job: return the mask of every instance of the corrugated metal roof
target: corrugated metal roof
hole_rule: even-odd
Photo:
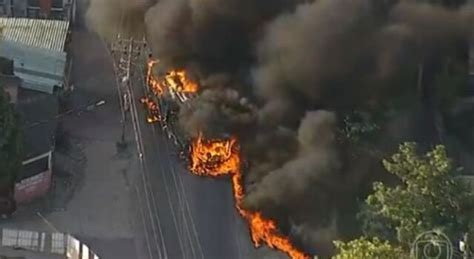
[[[57,51],[64,51],[65,44],[70,21],[36,19],[22,18],[0,18],[0,30],[2,35],[1,38],[5,40],[12,41],[27,45],[32,47]]]
[[[51,93],[53,92],[54,86],[63,87],[64,81],[64,75],[66,63],[66,53],[61,51],[62,52],[48,50],[37,48],[32,48],[27,45],[18,43],[11,41],[0,41],[0,55],[1,55],[14,61],[14,73],[23,80],[23,87],[25,88],[37,90],[42,92]]]

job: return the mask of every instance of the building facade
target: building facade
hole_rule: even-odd
[[[0,16],[11,17],[21,17],[39,19],[51,19],[68,21],[73,22],[75,21],[76,7],[76,0],[0,0]]]
[[[53,154],[55,143],[55,137],[57,125],[56,116],[58,112],[59,105],[56,96],[29,90],[22,88],[22,80],[18,77],[11,73],[13,69],[13,62],[6,62],[4,58],[0,58],[1,63],[3,63],[2,70],[0,74],[0,91],[6,90],[19,116],[23,151],[22,166],[17,175],[13,190],[13,198],[18,203],[26,203],[44,195],[48,192],[51,185],[52,174]]]
[[[99,259],[99,256],[92,251],[88,246],[69,234],[54,232],[53,233],[12,229],[3,228],[5,229],[0,229],[0,258],[22,258],[55,259]]]
[[[53,154],[55,147],[55,138],[57,127],[57,117],[59,106],[57,96],[37,92],[20,88],[18,93],[17,110],[20,116],[20,124],[22,129],[23,147],[23,160],[21,169],[17,176],[14,191],[14,197],[16,202],[20,204],[30,202],[37,198],[41,197],[48,193],[52,182],[53,166]]]
[[[14,195],[15,201],[19,204],[23,204],[28,203],[34,200],[47,194],[51,186],[52,172],[52,154],[53,154],[52,150],[48,152],[39,156],[34,157],[28,160],[22,161],[22,171],[18,179],[15,184]]]

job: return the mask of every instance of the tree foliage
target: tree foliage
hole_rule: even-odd
[[[360,258],[369,259],[394,259],[407,258],[401,247],[394,246],[386,241],[382,241],[377,238],[369,239],[363,237],[346,243],[339,241],[335,241],[334,243],[338,251],[337,255],[332,257],[332,259],[362,259]]]
[[[400,185],[392,187],[379,182],[374,184],[374,193],[369,196],[366,201],[369,210],[375,215],[380,216],[393,223],[397,234],[397,238],[400,243],[408,248],[420,233],[436,229],[440,230],[455,240],[464,232],[470,229],[472,214],[472,195],[467,188],[456,175],[456,171],[453,167],[452,161],[448,158],[444,146],[436,146],[433,150],[422,156],[417,155],[417,147],[415,143],[405,143],[400,146],[399,152],[393,155],[390,160],[384,160],[383,164],[387,171],[397,176],[400,180]]]
[[[20,135],[20,131],[18,127],[18,117],[15,112],[13,106],[10,102],[8,97],[0,87],[0,186],[10,185],[14,181],[20,165],[20,146],[21,140]]]
[[[398,241],[396,237],[395,223],[389,219],[379,214],[375,211],[368,205],[364,203],[360,208],[357,218],[361,225],[361,229],[365,237],[372,238],[376,237],[391,242],[396,242]]]

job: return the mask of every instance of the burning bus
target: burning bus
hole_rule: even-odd
[[[190,100],[197,94],[199,87],[198,83],[191,79],[188,73],[184,69],[171,70],[161,73],[156,73],[158,69],[159,61],[154,59],[150,55],[146,68],[146,84],[149,92],[147,97],[142,98],[142,102],[148,111],[147,123],[159,123],[163,130],[179,149],[181,154],[188,151],[187,138],[176,124],[177,120],[177,115],[181,105],[186,105],[186,102]]]
[[[230,177],[232,185],[235,203],[235,207],[240,215],[247,221],[253,243],[257,248],[264,244],[272,248],[285,252],[293,259],[309,259],[309,256],[295,247],[288,237],[281,234],[275,221],[266,218],[259,212],[246,210],[242,205],[245,194],[243,178],[244,163],[242,161],[238,139],[232,136],[225,135],[212,139],[206,139],[201,133],[197,138],[190,139],[174,124],[177,120],[176,115],[182,105],[188,105],[188,101],[196,95],[199,89],[198,83],[190,79],[185,70],[171,70],[160,76],[154,74],[154,68],[159,61],[151,60],[147,62],[146,82],[151,96],[144,98],[142,102],[148,110],[149,115],[148,122],[153,123],[159,122],[164,132],[167,132],[169,138],[173,140],[178,147],[180,156],[188,165],[189,171],[198,176],[221,177]]]

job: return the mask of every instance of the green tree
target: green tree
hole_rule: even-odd
[[[20,148],[21,144],[20,131],[18,125],[18,117],[14,110],[14,108],[5,92],[0,87],[0,188],[2,190],[13,183],[21,164]]]
[[[372,238],[376,237],[391,242],[397,242],[396,233],[394,222],[387,218],[379,214],[375,211],[368,205],[365,203],[360,206],[360,211],[357,216],[357,218],[361,225],[362,231],[364,236],[368,238]]]
[[[394,259],[407,258],[401,247],[393,246],[387,241],[382,241],[377,238],[369,239],[363,237],[346,243],[339,241],[335,241],[334,243],[338,252],[337,255],[333,256],[332,259],[362,259],[360,258],[369,259]]]
[[[473,213],[472,194],[466,185],[455,175],[459,172],[453,168],[453,163],[448,157],[444,146],[436,146],[433,150],[422,156],[417,155],[417,145],[413,143],[404,143],[399,147],[399,152],[393,155],[390,160],[384,160],[383,164],[387,171],[400,178],[400,184],[394,187],[378,182],[374,183],[374,192],[366,199],[367,207],[371,212],[366,214],[385,218],[395,228],[398,240],[403,247],[409,247],[420,233],[436,229],[441,231],[454,240],[458,239],[463,233],[470,230]]]

